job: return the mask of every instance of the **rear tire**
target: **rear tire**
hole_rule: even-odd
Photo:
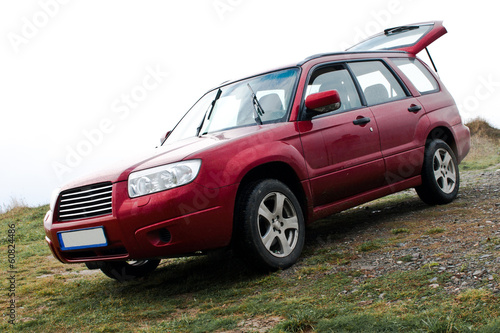
[[[460,181],[458,163],[454,153],[448,145],[443,140],[432,140],[425,149],[422,171],[422,185],[416,188],[417,193],[422,201],[430,205],[437,205],[450,203],[455,199],[458,193]]]
[[[104,262],[99,265],[99,267],[103,273],[107,276],[120,282],[129,281],[141,277],[145,276],[151,273],[156,269],[160,262],[160,259],[146,259],[148,260],[128,261],[114,261]]]
[[[305,225],[301,207],[296,197],[290,189],[280,181],[272,179],[266,179],[249,184],[240,195],[235,212],[236,219],[235,224],[235,249],[239,254],[257,269],[269,271],[288,268],[298,260],[303,248],[305,237]]]

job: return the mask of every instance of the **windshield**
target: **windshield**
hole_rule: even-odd
[[[299,69],[294,68],[262,75],[227,85],[209,92],[198,101],[179,122],[167,139],[165,143],[171,143],[188,138],[233,128],[286,121],[292,99]],[[257,112],[255,108],[256,104],[262,109]]]

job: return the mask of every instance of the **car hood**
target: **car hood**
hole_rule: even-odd
[[[252,134],[262,128],[262,126],[251,126],[247,127],[218,132],[217,133],[204,135],[200,137],[193,137],[169,144],[165,144],[159,147],[153,152],[135,156],[115,162],[112,167],[105,168],[85,176],[79,178],[64,185],[61,189],[61,191],[77,187],[106,182],[111,182],[113,183],[127,180],[130,173],[166,164],[173,163],[191,158],[197,158],[196,154],[215,146],[225,144],[227,141]]]

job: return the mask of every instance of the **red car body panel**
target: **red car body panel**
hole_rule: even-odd
[[[375,130],[371,131],[365,126],[359,126],[353,125],[353,120],[360,117],[373,117],[370,108],[364,108],[356,111],[343,113],[333,117],[325,117],[302,122],[301,130],[301,136],[312,192],[314,206],[319,206],[363,192],[382,185],[384,181],[383,176],[385,167],[380,150],[379,131],[375,124],[368,124]]]
[[[462,160],[470,149],[470,136],[468,128],[463,125],[454,100],[436,75],[439,90],[423,95],[392,61],[396,58],[414,58],[415,54],[446,32],[441,22],[434,22],[434,28],[414,45],[400,48],[406,52],[353,52],[314,56],[296,65],[300,69],[288,121],[236,128],[193,137],[160,147],[156,154],[74,182],[63,187],[60,192],[103,182],[112,182],[112,214],[69,221],[58,221],[59,198],[44,219],[46,240],[55,257],[64,262],[81,262],[170,257],[229,246],[232,239],[235,204],[241,184],[256,170],[271,165],[280,172],[294,173],[295,189],[303,200],[304,215],[307,223],[388,194],[420,185],[425,146],[429,137],[437,133],[452,145],[458,161]],[[304,101],[310,76],[320,65],[380,60],[398,77],[407,94],[404,98],[384,104],[366,105],[351,111],[318,117],[304,117]],[[132,172],[192,159],[202,160],[198,176],[190,184],[135,198],[130,197],[127,189],[129,176]],[[103,247],[84,249],[62,250],[58,235],[62,232],[103,226],[107,244]],[[355,124],[356,120],[370,118],[367,123]],[[413,106],[421,106],[418,111],[409,111]]]
[[[434,21],[433,24],[434,25],[432,30],[424,36],[416,43],[412,45],[400,47],[397,47],[398,50],[406,51],[410,54],[415,55],[419,53],[429,45],[448,32],[442,24],[442,21]],[[423,23],[413,24],[414,25],[420,25]]]

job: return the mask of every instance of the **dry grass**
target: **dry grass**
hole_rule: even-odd
[[[472,134],[471,141],[471,149],[469,153],[462,163],[461,167],[464,170],[471,170],[486,169],[492,167],[497,167],[500,163],[500,130],[490,126],[487,122],[481,119],[476,119],[466,124],[470,129]]]
[[[495,128],[490,125],[486,120],[480,118],[476,118],[465,125],[469,127],[472,136],[477,136],[489,138],[493,140],[497,140],[497,144],[500,139],[500,129]]]
[[[24,199],[11,196],[10,198],[10,202],[8,203],[1,203],[0,206],[0,214],[2,214],[10,211],[11,210],[18,208],[22,208],[27,207],[27,205]]]

